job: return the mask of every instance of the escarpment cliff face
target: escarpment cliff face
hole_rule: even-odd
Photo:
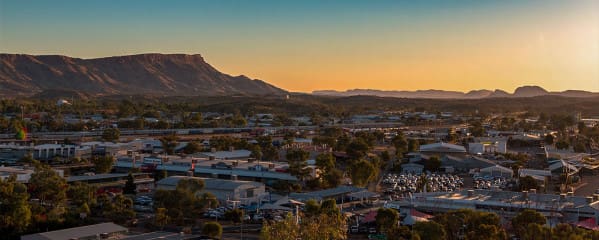
[[[206,95],[210,96],[239,95],[286,95],[286,91],[260,80],[251,79],[245,76],[233,76],[222,73],[210,65],[199,55],[173,54],[145,54],[89,59],[74,58],[58,55],[44,55],[40,56],[17,54],[0,54],[0,96],[28,96],[48,91],[74,91],[94,95],[127,95],[148,94],[166,96],[185,96]]]

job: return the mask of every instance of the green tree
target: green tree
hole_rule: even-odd
[[[66,196],[67,184],[65,179],[47,165],[43,164],[37,164],[34,172],[31,176],[29,182],[31,197],[39,199],[42,206],[59,207],[64,205],[66,200]]]
[[[160,181],[160,180],[165,178],[169,176],[168,175],[167,171],[163,169],[164,170],[155,170],[153,174],[153,177],[155,182]]]
[[[526,176],[524,177],[520,177],[519,180],[520,191],[527,190],[534,189],[538,189],[539,186],[536,180],[530,176]]]
[[[361,138],[356,138],[347,146],[346,151],[347,155],[353,160],[357,160],[362,158],[365,157],[370,149],[370,146]]]
[[[250,157],[258,160],[262,160],[262,157],[263,155],[261,147],[258,145],[252,145],[251,150],[251,152]]]
[[[368,161],[364,160],[360,160],[351,166],[350,173],[353,185],[362,187],[367,185],[368,183],[374,179],[377,174],[377,170],[373,165],[373,164]]]
[[[157,208],[156,213],[154,217],[154,223],[162,230],[166,224],[167,225],[169,222],[169,217],[167,214],[167,209],[165,208]]]
[[[554,143],[555,138],[554,137],[552,134],[547,134],[546,136],[545,134],[544,141],[546,145],[553,145]]]
[[[521,229],[520,235],[521,239],[526,240],[542,240],[551,239],[551,230],[549,227],[539,224],[535,223],[531,223],[526,226],[526,228]]]
[[[119,140],[120,136],[120,130],[116,128],[108,128],[103,131],[102,136],[103,140],[106,141],[111,142],[115,142]]]
[[[300,236],[300,226],[296,222],[294,217],[289,213],[283,220],[279,222],[272,221],[267,221],[263,223],[263,226],[260,232],[260,238],[263,240],[297,240]]]
[[[173,134],[174,135],[165,136],[159,139],[162,145],[162,147],[165,153],[170,155],[174,154],[175,149],[177,146],[178,142],[178,138],[177,136]]]
[[[96,200],[95,195],[97,188],[84,182],[76,182],[68,186],[67,195],[72,203],[76,205],[80,205],[84,204],[91,205],[95,204]]]
[[[93,157],[92,160],[93,165],[94,164],[96,174],[97,173],[107,173],[111,171],[114,163],[114,158],[111,156],[101,156],[97,157]]]
[[[399,218],[399,214],[395,209],[387,208],[379,208],[377,212],[376,221],[377,226],[379,231],[385,233],[386,233],[390,230],[396,227],[398,227]]]
[[[322,153],[317,156],[315,160],[315,164],[320,170],[324,171],[328,171],[335,168],[335,160],[334,156],[330,153]]]
[[[243,212],[241,209],[235,208],[236,209],[232,209],[225,212],[224,215],[225,219],[232,221],[234,223],[238,223],[242,222],[243,218]]]
[[[530,224],[536,224],[541,226],[546,224],[546,218],[541,214],[533,210],[529,209],[525,209],[512,219],[512,226],[514,229],[517,236],[523,236]]]
[[[485,134],[485,130],[480,121],[475,121],[477,122],[473,122],[469,128],[469,132],[475,137],[481,137]]]
[[[6,237],[13,236],[15,237],[21,235],[31,223],[32,219],[32,214],[30,206],[28,203],[29,194],[27,192],[27,188],[24,184],[16,182],[16,176],[11,176],[3,180],[4,179],[0,178],[0,227],[0,235]]]
[[[217,222],[206,222],[203,227],[202,229],[202,233],[212,238],[220,239],[222,235],[223,230],[221,225]]]
[[[304,208],[304,214],[308,217],[316,216],[316,215],[320,214],[321,211],[320,210],[321,205],[316,201],[314,199],[310,199],[305,203]]]
[[[438,156],[433,156],[426,160],[424,166],[425,170],[427,170],[431,172],[435,172],[439,170],[441,166],[441,161]]]
[[[309,156],[309,152],[299,149],[292,149],[287,152],[286,157],[289,163],[289,173],[294,176],[295,176],[301,181],[305,180],[305,178],[310,174],[310,170],[307,166],[307,160]]]
[[[555,143],[557,149],[561,149],[566,150],[570,147],[570,145],[567,141],[562,139]]]
[[[128,194],[135,194],[136,192],[136,188],[137,188],[134,181],[135,181],[135,179],[132,173],[129,173],[127,177],[127,179],[125,185],[123,189],[123,193]]]
[[[442,225],[433,221],[430,221],[426,222],[418,222],[413,225],[413,230],[419,235],[421,239],[446,239],[446,233]]]
[[[203,147],[196,141],[192,141],[188,143],[187,144],[184,149],[183,147],[183,152],[186,154],[191,154],[199,152],[203,150]]]
[[[409,139],[408,142],[408,147],[407,151],[410,152],[415,152],[419,151],[419,149],[420,145],[418,140],[414,139]]]
[[[334,188],[338,186],[342,183],[343,177],[343,173],[341,170],[335,169],[330,169],[323,174],[321,175],[322,181],[327,188]]]
[[[396,155],[402,155],[408,151],[408,142],[402,132],[398,132],[398,133],[392,140],[393,146],[395,147],[396,151]]]

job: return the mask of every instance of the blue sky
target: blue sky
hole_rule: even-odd
[[[377,88],[382,89],[429,89],[468,90],[482,88],[502,88],[509,91],[520,85],[531,84],[540,85],[552,90],[575,89],[599,91],[599,32],[599,1],[305,1],[143,1],[139,0],[117,1],[25,1],[3,0],[0,4],[0,53],[57,54],[86,58],[153,52],[202,54],[208,62],[223,71],[234,75],[243,74],[268,81],[289,90],[308,91],[319,89]]]

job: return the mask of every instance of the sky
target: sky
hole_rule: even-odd
[[[90,58],[145,53],[174,53],[201,54],[206,61],[221,71],[233,75],[243,75],[263,80],[290,91],[307,92],[327,89],[342,90],[359,88],[366,89],[399,90],[437,89],[465,91],[480,89],[503,89],[509,92],[522,85],[538,85],[552,91],[573,89],[599,92],[599,0],[556,1],[552,0],[532,1],[509,0],[495,1],[478,0],[468,1],[354,1],[350,0],[254,1],[191,1],[118,0],[72,1],[0,0],[0,53],[57,54],[83,58]]]

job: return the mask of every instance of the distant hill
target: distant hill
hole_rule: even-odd
[[[220,72],[209,64],[199,55],[173,54],[145,54],[89,59],[74,58],[58,55],[46,55],[40,56],[17,54],[0,54],[0,96],[26,96],[39,95],[49,97],[51,95],[67,93],[88,94],[93,96],[108,95],[148,94],[160,96],[188,96],[205,95],[209,96],[236,95],[284,95],[286,91],[260,80],[254,80],[244,76],[231,76]]]
[[[327,90],[317,91],[313,91],[311,94],[325,96],[337,96],[342,97],[363,95],[370,96],[408,98],[419,98],[442,99],[470,99],[493,98],[519,98],[524,97],[549,96],[576,97],[576,98],[599,97],[599,93],[595,93],[586,91],[574,90],[569,90],[561,92],[549,92],[538,86],[523,86],[517,88],[512,95],[508,92],[498,89],[493,91],[484,89],[480,90],[473,90],[466,93],[455,91],[433,90],[401,91],[391,91],[362,89],[355,89],[344,91]]]

